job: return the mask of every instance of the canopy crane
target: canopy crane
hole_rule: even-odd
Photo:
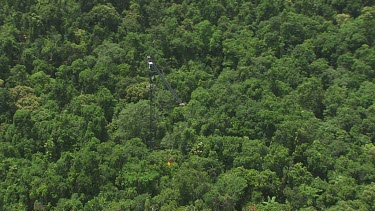
[[[171,86],[162,73],[157,67],[152,60],[150,56],[147,56],[148,68],[149,66],[150,72],[150,85],[151,87],[154,78],[152,77],[156,74],[155,73],[159,75],[165,85],[168,89],[179,104],[180,106],[184,106],[185,105],[179,97],[175,91]]]
[[[150,70],[149,75],[150,79],[150,83],[148,87],[150,91],[150,134],[151,146],[154,142],[154,140],[156,136],[156,114],[155,110],[156,108],[156,104],[154,99],[155,87],[154,82],[155,77],[156,73],[162,80],[165,86],[166,86],[173,96],[178,103],[179,106],[185,106],[185,105],[179,97],[175,91],[171,86],[167,80],[164,75],[157,67],[154,63],[151,58],[151,56],[147,56],[147,59],[148,67]]]

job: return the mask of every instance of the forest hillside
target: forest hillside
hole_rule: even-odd
[[[375,2],[371,0],[132,0],[0,0],[0,210],[88,210],[229,210],[255,211],[260,210],[375,210]],[[159,75],[152,75],[155,83],[150,87],[150,72],[146,58],[150,56],[186,106],[179,106]],[[150,89],[155,91],[150,104]]]

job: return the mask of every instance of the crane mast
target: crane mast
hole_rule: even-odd
[[[156,135],[156,106],[154,94],[155,94],[155,85],[154,83],[155,75],[159,75],[159,76],[164,84],[168,89],[176,101],[178,102],[179,106],[184,106],[185,104],[177,94],[165,77],[163,73],[160,71],[152,60],[150,56],[147,56],[147,59],[148,67],[150,70],[149,75],[150,79],[150,83],[148,87],[150,91],[150,141],[151,141],[150,145],[153,145]]]

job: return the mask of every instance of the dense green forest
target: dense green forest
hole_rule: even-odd
[[[0,210],[241,210],[246,211],[267,210],[375,210],[375,2],[369,0],[112,0],[0,0]],[[160,78],[156,75],[156,134],[150,130],[149,72],[146,55],[152,55],[155,61],[186,106],[179,106]]]

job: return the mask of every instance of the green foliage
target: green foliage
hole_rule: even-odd
[[[244,193],[244,191],[247,186],[246,180],[235,172],[236,169],[233,169],[233,172],[229,172],[221,174],[214,186],[210,192],[205,195],[207,201],[210,205],[211,209],[216,210],[220,209],[223,210],[234,210],[237,204],[240,205],[239,202]]]
[[[347,0],[270,0],[258,1],[212,0],[208,1],[186,0],[167,1],[131,0],[38,0],[20,1],[2,0],[0,7],[0,210],[269,210],[374,210],[375,156],[375,84],[375,32],[374,28],[375,6],[373,1]],[[180,108],[158,75],[154,77],[155,87],[149,86],[150,74],[145,59],[150,54],[185,105]],[[155,115],[150,118],[150,88],[154,89]]]

